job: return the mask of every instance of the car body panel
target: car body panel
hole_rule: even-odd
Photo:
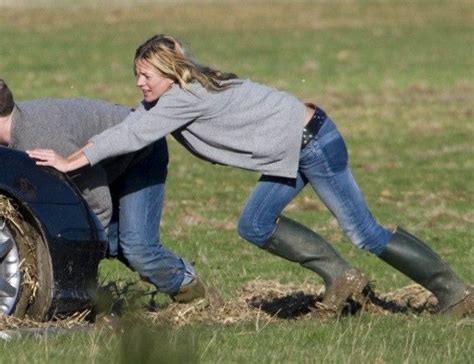
[[[94,303],[97,284],[98,264],[105,255],[106,243],[104,230],[94,213],[90,209],[74,185],[67,176],[51,168],[38,166],[25,152],[0,146],[0,193],[4,193],[14,200],[24,212],[34,219],[48,247],[52,266],[54,287],[50,314],[86,309],[91,307]]]

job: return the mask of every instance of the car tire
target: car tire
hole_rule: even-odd
[[[53,293],[53,278],[51,261],[48,248],[38,229],[32,224],[34,220],[18,208],[11,200],[0,194],[0,233],[4,240],[9,238],[12,243],[8,243],[11,248],[4,257],[0,257],[0,263],[4,269],[0,269],[0,279],[14,281],[11,285],[15,290],[15,301],[1,307],[6,313],[19,318],[28,318],[41,321],[47,318],[51,305]],[[8,211],[5,211],[5,201],[7,201]],[[14,263],[19,260],[19,264]]]

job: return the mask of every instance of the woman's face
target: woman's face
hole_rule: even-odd
[[[153,66],[145,60],[138,60],[136,63],[136,83],[138,88],[142,91],[144,100],[147,102],[151,102],[155,101],[163,95],[173,84],[173,80],[165,77]]]

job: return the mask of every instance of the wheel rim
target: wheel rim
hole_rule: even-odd
[[[0,218],[0,313],[9,314],[13,311],[17,299],[21,281],[20,266],[20,259],[17,247],[15,241],[6,224],[4,219]]]

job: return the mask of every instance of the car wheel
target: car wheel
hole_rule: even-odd
[[[41,235],[35,227],[14,205],[11,200],[0,194],[0,312],[17,317],[27,317],[38,320],[45,319],[51,306],[53,286],[52,268],[48,249]]]

